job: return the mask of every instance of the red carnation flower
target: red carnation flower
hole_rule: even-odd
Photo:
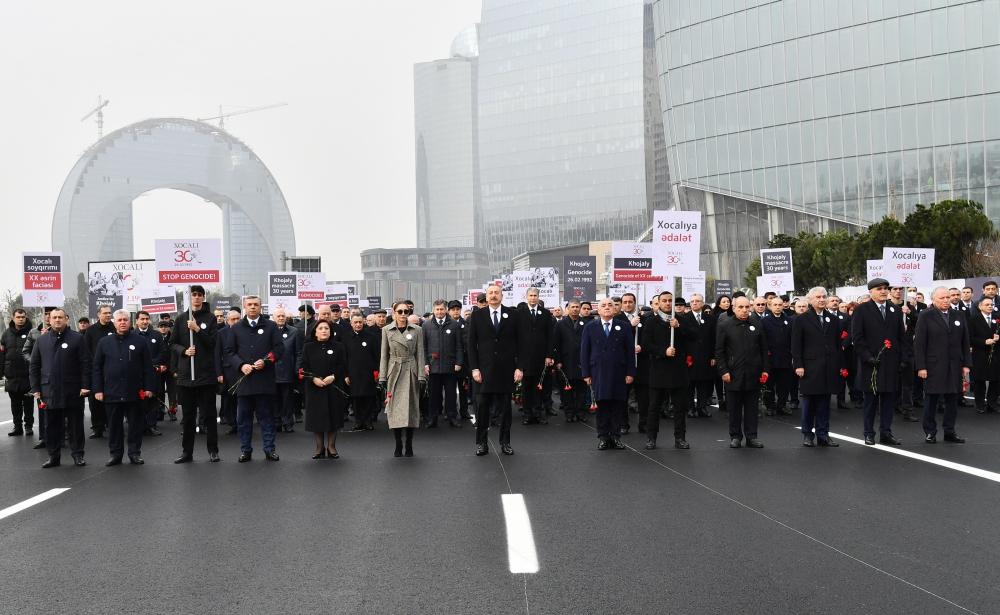
[[[44,410],[47,409],[47,404],[43,401],[39,400],[38,407],[40,410]]]
[[[768,374],[766,373],[762,373],[759,380],[761,385],[762,384],[766,384],[768,380]]]
[[[845,368],[841,368],[840,373],[841,377],[843,378],[847,378],[849,374],[847,369]]]
[[[598,409],[596,402],[592,402],[590,406],[589,411],[591,413],[595,413]]]
[[[687,355],[685,359],[686,364],[688,368],[692,367],[694,362],[693,358],[691,355]]]
[[[885,339],[883,343],[885,348],[887,349],[891,349],[892,348],[892,344],[890,340],[889,339]]]
[[[298,379],[300,380],[304,380],[304,369],[302,368],[301,367],[298,371]]]
[[[543,390],[543,386],[541,382],[540,382],[536,385],[536,389],[540,391]]]
[[[273,352],[269,352],[266,357],[266,359],[273,363],[275,363],[276,362],[276,358]]]
[[[373,373],[374,380],[376,380],[376,382],[379,378],[379,372],[378,370],[374,370]]]
[[[565,385],[563,390],[566,391],[570,391],[572,390],[572,386],[568,384],[566,385]]]
[[[848,333],[845,329],[843,332],[842,330],[840,337],[842,340],[846,340],[848,337]]]

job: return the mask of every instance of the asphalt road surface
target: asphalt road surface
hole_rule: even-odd
[[[0,576],[5,582],[0,612],[145,613],[829,613],[932,614],[1000,612],[1000,522],[1000,417],[961,408],[957,428],[968,444],[923,444],[919,424],[895,422],[903,451],[931,457],[913,458],[840,439],[840,449],[803,448],[793,418],[761,420],[762,450],[728,449],[725,415],[689,420],[690,451],[673,450],[670,422],[661,423],[660,450],[646,452],[642,434],[627,434],[628,451],[597,451],[593,428],[553,418],[548,426],[513,427],[514,457],[499,456],[494,433],[490,456],[475,458],[472,426],[417,431],[412,459],[392,457],[392,438],[382,422],[379,431],[340,434],[340,460],[312,460],[312,434],[278,434],[279,462],[264,462],[257,433],[253,463],[239,465],[237,437],[220,435],[222,464],[209,464],[200,435],[193,465],[173,465],[180,450],[180,423],[163,424],[164,436],[144,440],[145,465],[105,468],[107,440],[87,440],[87,464],[42,470],[45,452],[32,450],[33,438],[0,436]],[[834,411],[833,432],[860,439],[860,410]],[[519,521],[516,497],[505,514],[503,494],[521,494],[527,518]],[[9,404],[3,395],[0,412],[2,434],[10,430]],[[42,493],[52,497],[13,513],[12,508]]]

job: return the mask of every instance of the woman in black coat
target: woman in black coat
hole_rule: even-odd
[[[967,315],[972,353],[972,365],[971,376],[977,412],[981,414],[994,411],[993,403],[997,400],[998,394],[997,386],[1000,385],[1000,355],[994,356],[996,346],[1000,338],[1000,325],[993,313],[993,299],[984,297],[979,300],[976,310],[970,310]]]
[[[5,387],[10,399],[14,429],[7,436],[32,435],[34,422],[33,401],[27,395],[30,389],[28,362],[23,355],[23,348],[32,329],[32,323],[28,319],[25,310],[19,308],[14,311],[13,317],[0,340],[0,352],[3,352]]]
[[[348,395],[343,387],[347,376],[346,354],[342,344],[331,338],[331,328],[329,323],[321,321],[312,329],[310,337],[303,349],[301,363],[302,374],[305,384],[305,429],[315,434],[315,451],[312,459],[340,458],[336,448],[336,431],[343,427]]]
[[[380,361],[381,340],[379,329],[366,329],[363,317],[358,314],[351,317],[351,333],[342,337],[347,355],[348,385],[355,414],[356,430],[373,430],[377,417],[376,402],[378,373]]]

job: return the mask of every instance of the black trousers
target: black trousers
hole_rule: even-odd
[[[937,431],[936,416],[936,410],[939,399],[943,400],[944,410],[942,425],[945,434],[951,434],[955,433],[955,425],[957,414],[957,406],[958,398],[963,393],[945,394],[932,394],[928,393],[924,395],[925,403],[923,417],[923,428],[926,434],[931,435],[936,435]]]
[[[33,398],[26,395],[26,392],[20,392],[8,391],[8,395],[10,400],[14,429],[20,428],[23,425],[25,429],[31,429],[34,423],[34,405]]]
[[[469,417],[469,406],[472,402],[471,388],[472,382],[470,377],[464,374],[460,374],[457,379],[458,391],[458,403],[459,413],[462,418]]]
[[[237,423],[236,419],[237,409],[237,403],[236,396],[230,394],[224,389],[221,394],[220,411],[220,416],[224,424],[235,427]]]
[[[542,383],[543,387],[542,392],[542,404],[544,409],[548,411],[553,409],[553,402],[552,398],[554,382],[554,379],[551,368],[546,368],[543,374],[543,378]]]
[[[108,416],[104,402],[98,401],[92,393],[89,397],[89,402],[91,418],[91,429],[96,432],[104,432],[107,428]]]
[[[598,407],[596,420],[597,426],[597,435],[600,440],[605,441],[617,440],[620,436],[622,426],[626,423],[627,404],[626,400],[597,400]]]
[[[169,408],[176,408],[177,404],[177,389],[176,380],[169,371],[164,373],[163,377]]]
[[[726,390],[726,398],[729,414],[729,431],[731,439],[741,439],[745,436],[748,440],[757,438],[758,422],[758,412],[757,407],[759,395],[759,389],[738,391],[732,390]]]
[[[648,401],[650,409],[659,409],[665,402],[674,406],[674,439],[684,439],[686,435],[686,418],[690,400],[687,387],[676,387],[672,388],[650,388],[648,394]],[[659,430],[660,415],[658,411],[652,411],[647,414],[645,425],[647,438],[655,441]]]
[[[372,396],[352,396],[352,402],[355,414],[355,424],[359,427],[369,426],[373,424],[376,415],[375,410],[376,397]]]
[[[437,420],[442,411],[448,419],[457,420],[457,373],[431,373],[428,378],[429,394],[428,418],[432,422]]]
[[[162,409],[162,392],[155,392],[156,397],[143,400],[139,402],[143,410],[144,421],[144,426],[148,428],[155,428],[159,418],[159,414]]]
[[[510,393],[487,393],[479,391],[476,407],[476,444],[488,445],[488,433],[491,417],[495,413],[498,419],[500,431],[499,441],[501,445],[510,443],[510,434],[512,419],[512,415]]]
[[[884,392],[876,394],[871,391],[869,385],[863,392],[863,432],[866,437],[875,437],[874,425],[875,417],[879,415],[880,425],[879,432],[880,436],[886,436],[892,433],[893,412],[897,401],[897,392]]]
[[[538,374],[524,374],[522,384],[523,400],[522,404],[525,418],[532,419],[537,419],[546,417],[543,402],[543,391],[538,388],[542,383],[543,374]]]
[[[578,418],[582,418],[586,416],[588,412],[587,404],[586,400],[587,388],[586,382],[581,379],[569,381],[570,390],[565,390],[565,384],[563,385],[561,407],[566,418],[574,417]]]
[[[972,385],[973,392],[975,399],[975,405],[977,409],[993,408],[1000,394],[997,381],[973,380]],[[15,414],[15,424],[17,423]]]
[[[49,456],[58,460],[64,436],[64,431],[68,430],[68,436],[70,450],[73,457],[83,457],[85,440],[84,429],[84,398],[79,398],[72,407],[62,408],[54,408],[48,407],[40,412],[40,420],[44,415],[47,437],[45,441]]]
[[[633,382],[633,389],[635,393],[638,414],[638,425],[643,426],[647,425],[647,418],[650,414],[650,399],[651,397],[649,384],[645,382]],[[659,413],[658,405],[655,414]]]
[[[773,368],[769,373],[769,379],[766,385],[768,393],[765,399],[765,406],[772,410],[782,409],[786,408],[794,383],[794,388],[797,393],[798,387],[798,381],[791,368]]]
[[[183,413],[182,420],[182,451],[184,455],[192,455],[194,447],[196,420],[199,414],[204,421],[204,427],[207,434],[207,452],[212,453],[218,453],[218,424],[216,418],[215,396],[216,386],[212,384],[194,387],[178,386],[178,392]]]
[[[292,383],[277,383],[277,391],[275,412],[274,419],[276,426],[293,427],[295,420],[295,406],[294,393],[293,389],[295,385]]]
[[[125,440],[127,440],[128,455],[139,455],[141,451],[142,439],[145,423],[144,408],[140,401],[134,402],[118,402],[108,403],[104,405],[107,410],[109,450],[112,458],[122,458],[125,447]],[[123,420],[127,421],[128,429],[127,437],[124,432]]]
[[[695,409],[704,410],[708,407],[712,395],[712,391],[714,384],[713,380],[700,380],[691,382],[689,388],[691,399],[691,404]]]

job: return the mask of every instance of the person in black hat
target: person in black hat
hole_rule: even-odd
[[[864,415],[864,440],[867,445],[875,445],[874,420],[876,413],[880,414],[879,440],[882,444],[899,445],[900,441],[892,434],[892,422],[896,396],[900,390],[900,367],[908,367],[911,355],[909,345],[904,326],[904,316],[901,310],[889,300],[889,282],[882,278],[875,278],[868,283],[871,300],[858,305],[851,320],[851,337],[859,367],[859,383],[863,393]]]
[[[315,315],[315,309],[310,305],[306,304],[301,306],[298,308],[299,316],[299,320],[294,325],[300,332],[305,340],[305,334]]]
[[[349,322],[349,320],[341,318],[342,314],[342,307],[338,304],[335,303],[330,306],[332,317],[330,321],[332,330],[335,331],[334,338],[339,341],[343,339],[351,333],[351,328]]]

